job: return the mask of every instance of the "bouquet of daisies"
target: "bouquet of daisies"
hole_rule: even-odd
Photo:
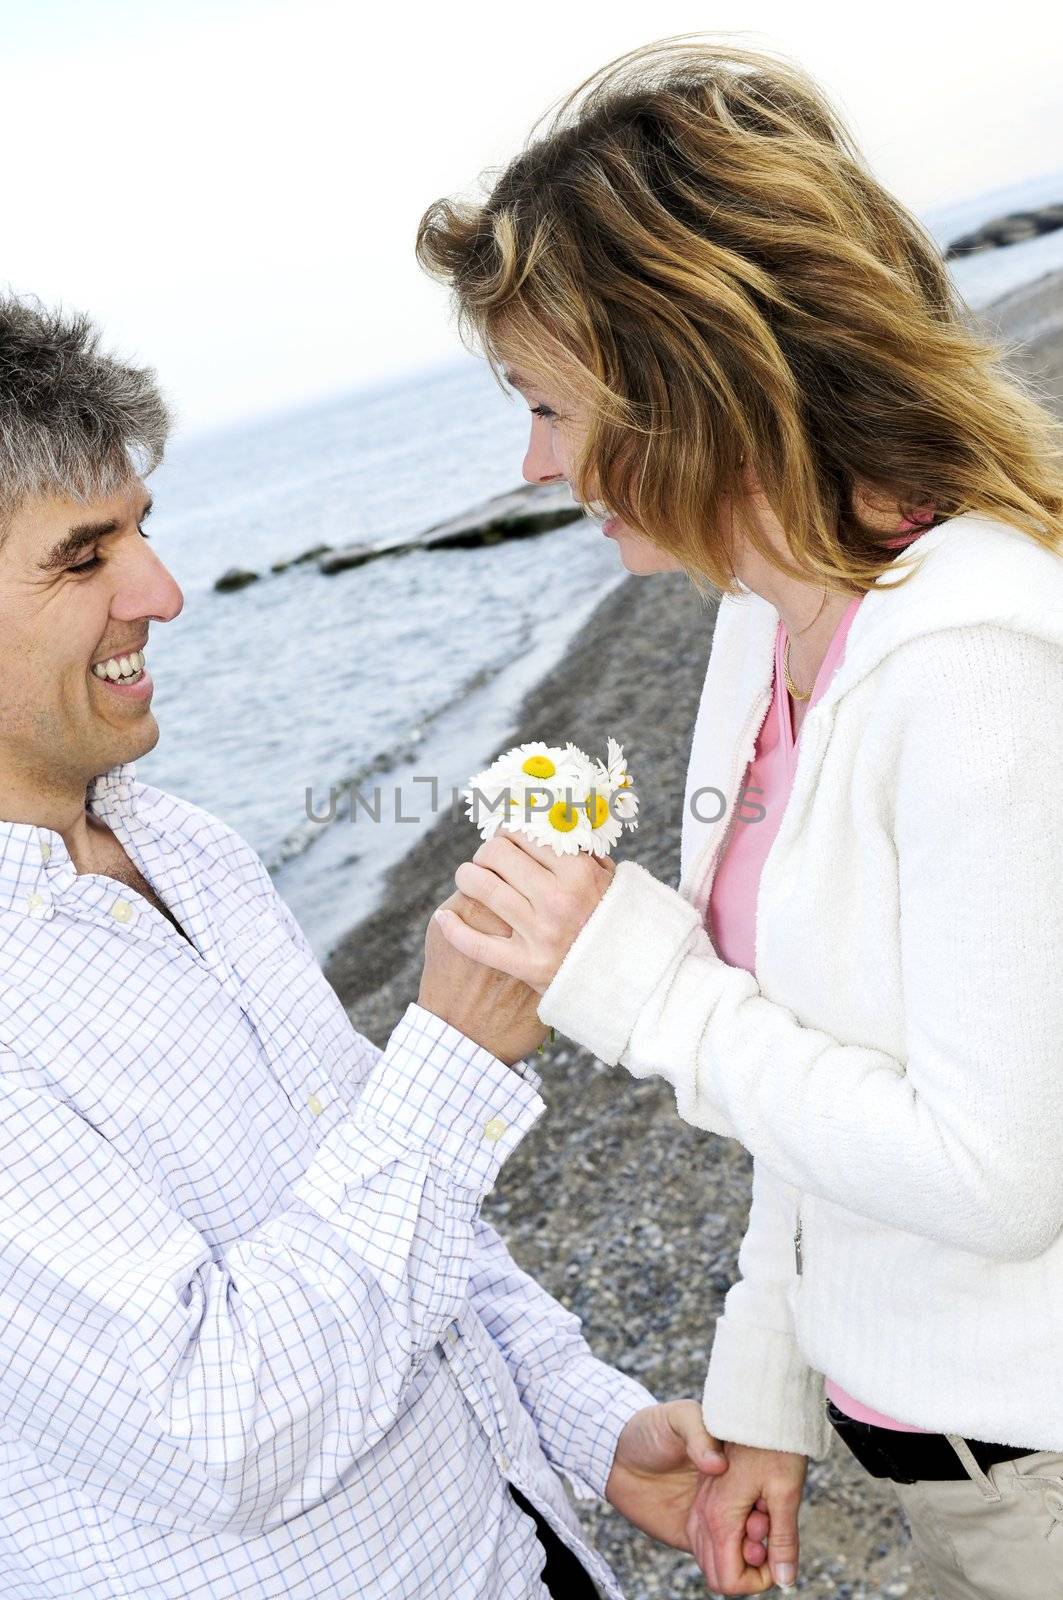
[[[467,800],[467,814],[486,841],[499,831],[520,833],[536,843],[549,846],[559,855],[587,852],[608,857],[625,828],[636,829],[638,803],[620,744],[609,738],[606,761],[594,760],[570,742],[563,747],[534,742],[512,747],[481,772],[474,775],[462,796]]]

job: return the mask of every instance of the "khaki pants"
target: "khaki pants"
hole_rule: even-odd
[[[1063,1453],[1036,1453],[996,1465],[983,1473],[963,1440],[949,1437],[969,1476],[956,1480],[893,1484],[911,1529],[914,1545],[931,1578],[938,1600],[1063,1600]]]

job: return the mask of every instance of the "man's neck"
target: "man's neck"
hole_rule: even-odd
[[[61,788],[43,782],[12,785],[0,783],[0,817],[5,821],[23,823],[56,832],[61,836],[78,873],[93,871],[101,859],[100,847],[104,834],[110,834],[87,809],[88,786]]]

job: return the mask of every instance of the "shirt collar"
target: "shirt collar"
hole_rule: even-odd
[[[0,820],[0,911],[14,911],[37,920],[48,920],[54,913],[54,899],[70,888],[78,874],[61,834],[52,829],[31,823]],[[103,822],[133,816],[135,808],[135,764],[129,762],[119,764],[92,780],[86,790],[86,808]]]

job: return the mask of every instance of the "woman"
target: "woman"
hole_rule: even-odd
[[[637,1076],[666,1077],[688,1122],[743,1140],[755,1157],[753,1204],[736,1283],[717,1327],[703,1405],[708,1428],[730,1444],[728,1472],[707,1490],[718,1586],[736,1594],[762,1588],[742,1526],[753,1505],[768,1507],[774,1577],[793,1578],[794,1517],[807,1457],[824,1456],[833,1426],[871,1473],[892,1478],[939,1596],[1004,1600],[1063,1591],[1063,984],[1063,835],[1056,798],[1063,769],[1063,493],[1049,416],[1001,372],[1000,355],[969,328],[932,241],[870,175],[819,90],[797,69],[771,57],[681,38],[612,62],[564,103],[552,127],[511,162],[482,205],[436,202],[419,227],[419,260],[453,286],[462,323],[533,410],[527,478],[568,480],[579,499],[605,508],[625,566],[643,574],[679,567],[721,599],[690,760],[678,891],[631,863],[562,856],[500,833],[457,870],[456,885],[506,920],[509,937],[481,935],[450,913],[441,926],[457,948],[538,988],[541,1019]],[[725,793],[723,816],[703,796],[710,787]]]

